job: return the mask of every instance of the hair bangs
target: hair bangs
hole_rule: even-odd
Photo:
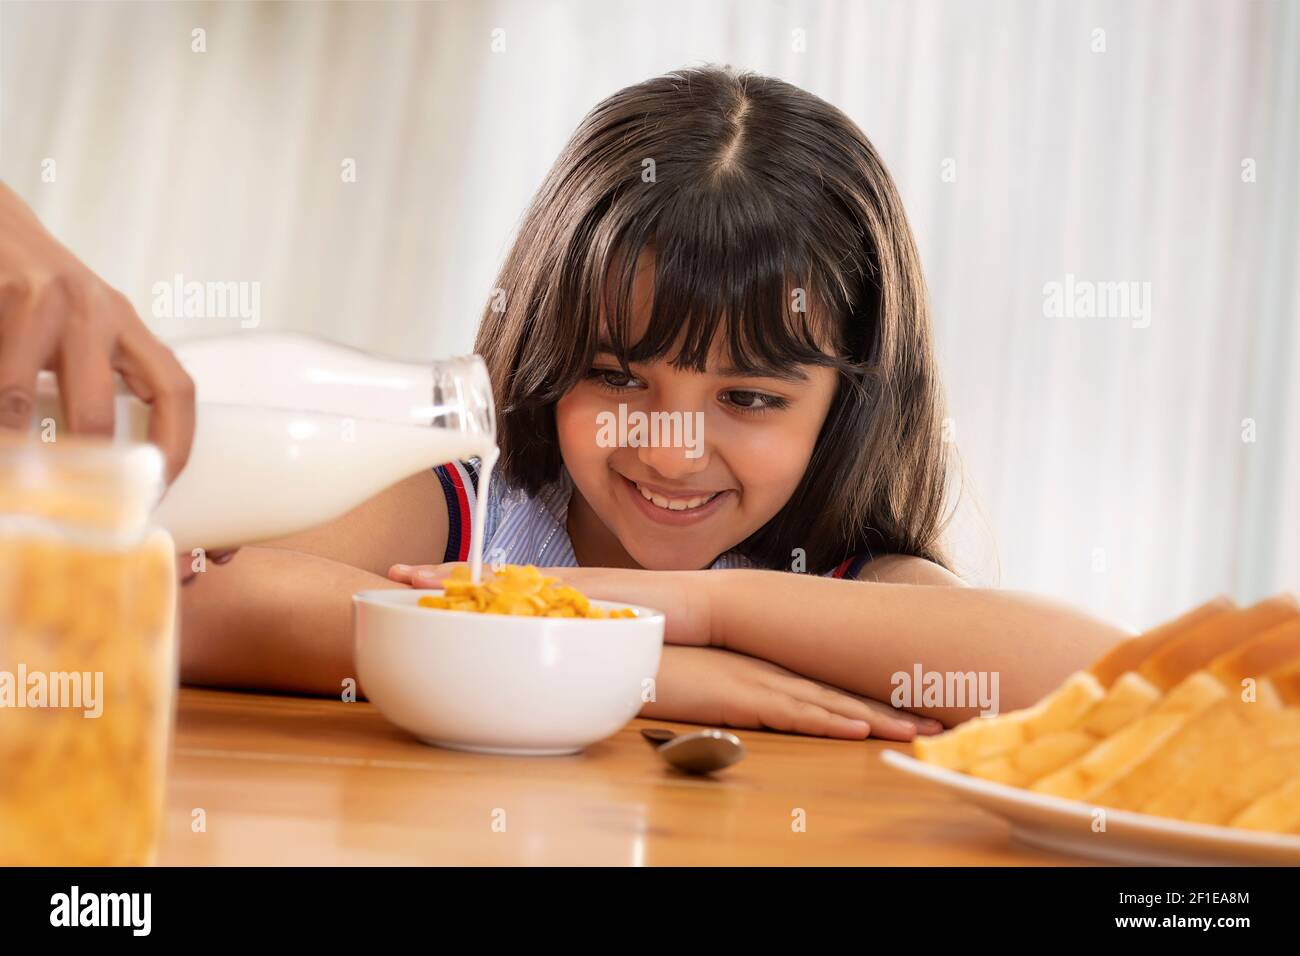
[[[583,311],[605,316],[605,326],[594,340],[606,342],[626,371],[630,364],[667,360],[674,368],[705,373],[720,334],[722,368],[743,376],[807,365],[843,366],[842,305],[825,292],[839,285],[834,281],[822,283],[812,278],[827,268],[807,255],[808,245],[779,227],[774,214],[760,224],[735,212],[741,206],[717,188],[679,194],[648,227],[626,232],[611,259],[607,281],[597,283],[600,308]],[[653,291],[650,303],[634,302],[637,274],[653,259]],[[638,330],[638,314],[649,304],[648,317]]]

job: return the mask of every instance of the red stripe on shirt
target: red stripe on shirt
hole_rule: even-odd
[[[457,560],[462,561],[467,560],[471,538],[470,529],[471,517],[467,492],[461,474],[459,463],[453,462],[447,470],[456,492],[458,509],[461,517],[461,530]]]

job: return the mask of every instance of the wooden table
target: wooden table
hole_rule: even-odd
[[[883,765],[878,754],[895,743],[835,741],[741,730],[750,756],[714,779],[691,778],[666,768],[640,736],[641,719],[577,757],[515,758],[460,753],[427,746],[386,722],[371,704],[182,688],[170,770],[161,865],[324,864],[503,865],[948,865],[1075,864],[1081,861],[1012,843],[1005,822]],[[807,826],[801,833],[793,826],[801,809]]]

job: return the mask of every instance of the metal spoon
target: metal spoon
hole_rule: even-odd
[[[641,732],[654,749],[672,766],[687,773],[704,774],[723,769],[741,760],[746,753],[743,743],[736,735],[721,730],[713,729],[679,735],[670,730],[661,728],[644,728]]]

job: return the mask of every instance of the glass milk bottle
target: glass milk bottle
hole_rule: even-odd
[[[487,369],[477,355],[423,363],[395,362],[302,334],[257,332],[186,341],[173,351],[196,383],[196,428],[190,458],[152,516],[153,523],[170,531],[180,552],[226,548],[283,536],[330,521],[406,476],[450,461],[481,457],[484,485],[496,457],[494,408]],[[117,438],[143,442],[148,434],[148,407],[123,391],[117,398]],[[34,430],[62,427],[56,384],[45,372],[38,393]]]

